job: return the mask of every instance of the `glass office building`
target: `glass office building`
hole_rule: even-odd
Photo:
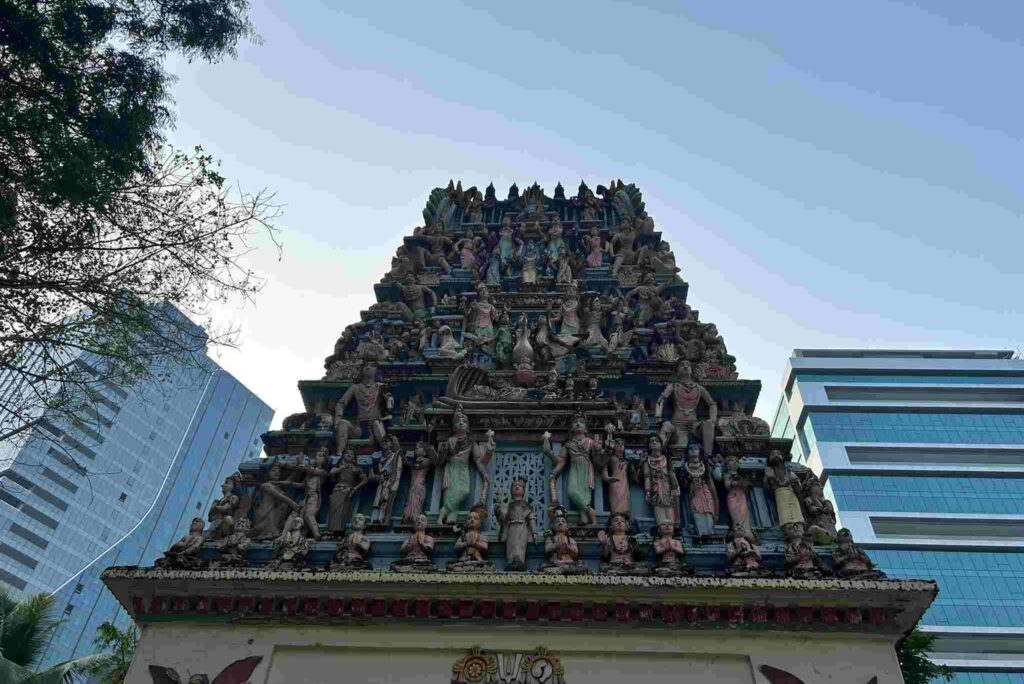
[[[835,504],[839,520],[890,577],[932,577],[940,584],[939,596],[922,621],[921,629],[938,634],[936,659],[955,669],[957,682],[988,683],[1024,683],[1024,362],[1005,351],[972,351],[796,350],[785,369],[782,396],[773,423],[773,435],[795,437],[794,456],[827,479],[826,492]]]
[[[12,452],[10,443],[0,462],[0,581],[13,596],[45,592],[55,594],[63,622],[47,647],[43,665],[95,651],[92,642],[97,625],[107,620],[125,626],[129,619],[97,578],[110,565],[151,565],[173,541],[185,533],[193,516],[203,516],[211,501],[220,495],[220,483],[243,461],[259,455],[261,434],[268,429],[274,411],[212,360],[205,359],[205,367],[170,367],[161,369],[161,381],[124,389],[111,383],[101,386],[96,415],[77,425],[42,415],[35,425],[48,438],[32,437]],[[87,356],[74,362],[95,369]]]

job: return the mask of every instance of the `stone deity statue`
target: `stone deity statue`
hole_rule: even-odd
[[[693,444],[688,447],[684,469],[688,484],[688,498],[691,515],[694,521],[694,525],[698,536],[706,536],[713,535],[719,508],[717,492],[712,476],[711,469],[703,459],[699,445]]]
[[[404,319],[410,321],[427,318],[430,316],[430,311],[427,307],[425,297],[429,295],[431,302],[431,307],[437,307],[438,297],[431,288],[416,283],[411,275],[407,275],[401,280],[400,289],[402,301],[398,303],[398,307]]]
[[[813,473],[809,473],[804,479],[803,491],[804,495],[803,501],[808,517],[808,527],[817,543],[833,543],[836,538],[836,514],[833,504],[824,495],[821,480]]]
[[[453,435],[442,442],[438,449],[438,464],[444,467],[442,487],[443,502],[438,519],[439,523],[454,523],[457,518],[457,512],[461,509],[470,493],[472,484],[470,466],[471,464],[483,479],[483,488],[479,500],[485,500],[489,481],[486,467],[496,448],[493,431],[487,431],[487,442],[479,443],[469,439],[469,418],[459,406],[453,415],[452,421]]]
[[[526,571],[526,558],[528,545],[536,540],[536,520],[533,507],[526,497],[526,480],[517,477],[511,484],[511,502],[506,494],[501,494],[495,506],[495,515],[501,527],[500,540],[505,543],[506,563],[506,570],[515,571]]]
[[[266,565],[270,569],[280,569],[284,568],[297,569],[302,569],[312,549],[311,541],[305,534],[304,528],[305,524],[303,515],[297,512],[290,515],[280,536],[273,542],[273,559]]]
[[[634,315],[635,326],[644,327],[660,313],[662,304],[662,294],[672,281],[667,281],[659,286],[655,284],[654,274],[648,273],[643,276],[642,284],[632,289],[626,296],[627,303],[633,297],[637,297],[637,303]]]
[[[451,572],[494,572],[495,566],[487,560],[488,542],[486,536],[481,530],[482,521],[487,517],[487,508],[481,503],[476,503],[471,509],[464,528],[458,531],[459,535],[454,546],[454,550],[457,555],[457,560],[448,562],[447,569]]]
[[[777,509],[779,526],[785,529],[786,525],[798,523],[803,527],[805,521],[799,500],[800,484],[798,476],[786,468],[782,453],[774,449],[770,454],[764,473],[764,481],[766,486],[773,490]]]
[[[367,423],[371,438],[379,445],[383,446],[386,434],[385,420],[390,418],[390,412],[385,413],[385,384],[376,381],[377,366],[368,362],[362,367],[359,382],[350,386],[336,404],[335,413],[336,448],[338,453],[343,453],[350,438],[360,438],[362,434],[361,423]],[[342,418],[344,410],[354,399],[357,405],[357,415],[356,424]]]
[[[607,483],[608,493],[608,505],[610,513],[621,513],[629,515],[631,510],[629,483],[629,466],[625,456],[625,446],[622,439],[615,439],[611,441],[609,458],[606,467],[606,473],[603,479]]]
[[[421,514],[415,521],[414,530],[400,547],[400,559],[395,561],[390,565],[393,572],[410,572],[419,573],[436,571],[437,569],[432,560],[435,539],[426,532],[427,524],[427,517]]]
[[[729,565],[726,572],[729,577],[767,577],[773,574],[770,568],[763,565],[760,552],[756,544],[750,541],[745,530],[741,528],[734,527],[730,532],[726,550]]]
[[[319,539],[320,533],[318,519],[321,504],[322,488],[329,475],[327,470],[328,460],[328,450],[326,446],[321,446],[314,456],[311,465],[303,456],[301,461],[290,467],[303,474],[304,478],[301,484],[296,486],[304,490],[305,494],[301,507],[304,522],[313,539]]]
[[[378,484],[373,505],[380,521],[389,526],[391,522],[393,506],[398,493],[404,461],[404,455],[397,438],[392,435],[385,440],[382,457],[378,464],[376,479]]]
[[[784,525],[783,529],[785,541],[784,554],[784,563],[787,577],[798,579],[820,579],[830,572],[815,552],[810,536],[805,534],[805,528],[803,522],[792,522]]]
[[[233,525],[232,531],[217,542],[218,557],[216,563],[216,567],[243,567],[247,565],[247,553],[251,542],[250,533],[251,526],[248,518],[240,517]]]
[[[568,499],[580,512],[580,525],[597,524],[597,514],[592,505],[594,485],[595,461],[600,462],[602,458],[602,446],[599,439],[594,439],[587,434],[586,418],[581,412],[573,420],[571,435],[562,442],[560,451],[555,455],[550,440],[550,433],[545,432],[542,436],[542,451],[552,462],[553,468],[549,477],[551,502],[558,502],[557,489],[558,478],[568,465],[569,469],[567,480]]]
[[[646,563],[640,562],[641,554],[640,547],[635,538],[629,532],[631,522],[628,516],[622,513],[614,513],[609,516],[606,530],[599,531],[598,538],[602,562],[600,568],[601,574],[614,575],[646,576],[650,573],[650,569]]]
[[[344,572],[366,570],[371,569],[368,559],[371,546],[371,542],[365,533],[366,517],[360,513],[356,513],[352,519],[352,530],[338,547],[337,552],[330,566],[330,570],[334,572]]]
[[[410,482],[405,506],[403,510],[402,519],[402,524],[413,524],[418,516],[422,513],[426,497],[426,478],[430,469],[434,467],[437,457],[437,453],[433,447],[420,440],[416,444],[413,454],[413,458],[407,463],[410,471]]]
[[[678,517],[680,490],[678,479],[664,450],[660,438],[656,435],[651,435],[648,441],[648,450],[641,464],[644,486],[645,499],[654,511],[656,524],[667,523],[678,524]]]
[[[213,540],[224,537],[231,533],[234,525],[234,516],[239,504],[239,497],[235,494],[236,484],[240,474],[236,473],[227,477],[222,484],[222,497],[214,501],[208,514],[208,519],[210,527],[206,535],[208,539]]]
[[[471,304],[466,313],[466,329],[463,335],[466,340],[470,340],[476,345],[488,351],[492,348],[496,334],[494,324],[498,314],[498,309],[490,302],[488,286],[482,283],[478,287],[478,299]]]
[[[338,465],[329,471],[329,476],[334,479],[335,484],[329,496],[327,526],[328,532],[336,536],[344,532],[347,523],[352,510],[353,500],[356,494],[369,480],[368,476],[358,463],[355,450],[350,445],[345,450]]]
[[[251,534],[252,538],[259,540],[275,539],[280,535],[287,517],[292,512],[300,510],[301,506],[282,489],[301,485],[290,478],[302,475],[285,474],[285,462],[275,458],[267,474],[266,480],[257,487],[260,497],[255,506]]]
[[[570,536],[568,523],[564,507],[554,503],[549,509],[549,516],[552,526],[546,535],[544,547],[545,553],[545,561],[537,568],[538,572],[546,574],[568,575],[589,574],[589,568],[579,560],[579,550],[577,542]]]
[[[202,519],[197,517],[192,519],[188,533],[173,544],[169,549],[164,552],[164,556],[156,561],[156,567],[172,569],[199,569],[205,564],[199,555],[201,546],[205,540],[204,531],[204,523]]]
[[[694,574],[693,569],[686,564],[686,552],[681,540],[674,538],[675,526],[669,522],[664,522],[657,526],[659,537],[653,543],[653,549],[657,560],[653,572],[656,576],[665,577],[675,577],[686,576]]]
[[[837,547],[832,551],[833,567],[836,576],[851,579],[883,579],[886,575],[878,570],[875,565],[861,548],[855,544],[850,530],[842,527],[837,536]]]
[[[732,455],[726,458],[726,470],[722,478],[725,489],[727,493],[726,502],[733,530],[742,532],[746,539],[753,543],[758,542],[753,530],[748,502],[748,493],[751,487],[751,480],[739,473],[739,460],[737,456]]]
[[[663,443],[668,444],[671,437],[675,436],[677,446],[685,447],[689,441],[689,436],[699,429],[705,454],[713,454],[714,434],[717,417],[717,406],[707,389],[693,380],[692,366],[687,360],[681,360],[677,367],[677,381],[667,384],[657,401],[655,415],[657,423],[661,421],[665,400],[670,399],[675,403],[671,420],[662,423],[660,432]],[[696,417],[702,403],[708,408],[709,418],[702,421]]]

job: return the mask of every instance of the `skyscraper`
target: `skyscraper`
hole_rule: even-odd
[[[935,659],[954,667],[958,682],[1024,682],[1024,362],[1003,351],[795,350],[783,375],[783,391],[773,424],[772,436],[795,436],[793,456],[826,479],[826,493],[835,504],[839,519],[891,577],[928,577],[939,581],[940,595],[922,621],[922,629],[939,635]]]
[[[8,443],[0,474],[0,581],[12,594],[56,593],[63,623],[47,647],[46,664],[93,651],[92,641],[96,625],[119,618],[123,625],[127,618],[97,577],[110,563],[150,564],[168,544],[183,533],[192,517],[202,515],[225,476],[235,471],[240,461],[259,454],[259,435],[268,428],[273,410],[208,357],[202,366],[172,366],[160,369],[160,380],[125,389],[112,383],[102,384],[95,417],[77,424],[44,414],[35,424],[40,433],[14,448]],[[86,355],[74,361],[82,368],[95,369],[97,364]]]

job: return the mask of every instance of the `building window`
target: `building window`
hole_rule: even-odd
[[[70,615],[73,611],[74,607],[72,604],[68,604],[65,608],[64,610],[64,614],[66,615]]]
[[[125,502],[127,498],[127,493],[123,492],[122,492],[119,497],[119,502]]]
[[[155,440],[156,436],[156,432],[155,431],[151,431],[149,435],[149,439],[151,440]]]
[[[225,432],[223,433],[224,439],[228,439],[230,438],[230,434],[229,432]]]
[[[85,586],[81,583],[77,583],[74,592],[76,594],[80,594]]]
[[[196,509],[199,510],[200,510],[202,505],[201,502],[197,502],[196,505]]]

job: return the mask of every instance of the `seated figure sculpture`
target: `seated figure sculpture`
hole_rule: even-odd
[[[658,577],[673,577],[688,576],[694,574],[693,569],[686,564],[686,554],[681,540],[674,538],[675,525],[667,521],[661,523],[658,527],[659,538],[653,542],[653,547],[657,560],[653,572]]]
[[[371,543],[365,533],[366,519],[365,515],[358,513],[352,517],[352,528],[350,533],[338,547],[337,552],[330,566],[331,572],[345,572],[371,569],[368,560]]]
[[[451,561],[446,565],[449,572],[491,572],[495,571],[495,566],[487,560],[488,544],[486,536],[481,530],[481,525],[487,514],[487,507],[480,503],[476,503],[471,509],[465,526],[460,532],[454,548],[458,556],[457,560]]]
[[[188,533],[176,542],[164,553],[164,557],[156,561],[156,566],[169,569],[197,569],[206,564],[199,556],[201,546],[205,540],[204,531],[204,521],[200,518],[193,518]]]
[[[608,518],[607,531],[603,530],[598,533],[598,541],[600,545],[602,562],[600,568],[601,574],[643,576],[650,574],[650,569],[646,563],[640,562],[641,550],[634,536],[629,533],[631,522],[629,516],[623,513],[614,513]]]
[[[589,574],[589,568],[579,560],[579,550],[577,542],[570,536],[565,507],[555,504],[549,508],[548,514],[552,525],[551,529],[546,535],[544,547],[545,551],[545,561],[537,568],[538,572],[546,574],[568,575]]]
[[[391,570],[397,572],[407,572],[416,573],[435,572],[437,568],[432,560],[434,548],[434,538],[426,532],[428,521],[427,516],[421,514],[416,519],[413,531],[401,546],[400,551],[400,559],[391,563]]]
[[[833,567],[836,576],[851,579],[883,579],[886,575],[877,569],[874,564],[863,550],[855,544],[850,530],[842,527],[837,534],[837,547],[832,551]]]

